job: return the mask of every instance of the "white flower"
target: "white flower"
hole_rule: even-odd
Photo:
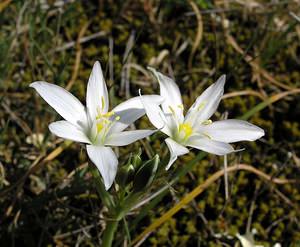
[[[254,235],[253,233],[248,233],[244,235],[240,235],[238,232],[236,235],[236,237],[240,240],[242,247],[265,247],[262,245],[257,245],[255,244]],[[276,247],[276,244],[273,246]]]
[[[256,229],[252,229],[252,232],[249,232],[243,235],[241,235],[238,233],[237,232],[236,236],[239,240],[241,243],[242,247],[264,247],[264,245],[259,245],[255,244],[254,236],[256,232]],[[274,243],[276,244],[272,247],[281,247],[281,244],[279,243]]]
[[[60,114],[65,120],[54,122],[49,125],[49,128],[52,133],[63,138],[79,142],[86,143],[87,152],[89,157],[99,170],[103,178],[105,186],[107,190],[111,187],[116,175],[118,163],[117,157],[110,146],[122,146],[127,145],[150,135],[156,131],[150,130],[140,130],[124,131],[128,126],[145,114],[145,111],[140,101],[140,97],[134,97],[116,106],[112,111],[108,111],[109,105],[108,93],[101,68],[100,63],[96,62],[94,66],[88,82],[86,100],[86,107],[75,97],[71,93],[60,87],[46,82],[38,81],[29,85],[35,88],[42,98]],[[150,101],[158,104],[162,102],[162,97],[158,95],[143,96],[146,101]]]
[[[250,234],[241,235],[237,233],[236,236],[240,241],[242,245],[242,247],[262,247],[259,245],[255,245],[255,240],[254,242],[253,234],[249,233]]]
[[[170,159],[166,169],[170,167],[179,156],[190,152],[186,147],[191,147],[218,155],[224,155],[235,151],[229,143],[246,140],[253,141],[264,135],[264,130],[256,126],[245,121],[232,119],[213,122],[209,119],[215,112],[223,95],[225,80],[225,75],[221,76],[217,81],[208,88],[198,97],[185,116],[183,113],[183,107],[181,95],[177,84],[170,78],[158,72],[152,68],[150,68],[158,80],[160,87],[160,95],[165,98],[161,106],[153,104],[147,99],[141,98],[143,104],[149,119],[154,126],[169,136],[165,141],[170,151]]]

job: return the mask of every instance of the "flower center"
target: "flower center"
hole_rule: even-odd
[[[94,141],[100,143],[104,143],[106,137],[110,129],[115,122],[120,120],[120,116],[117,116],[113,117],[115,114],[115,112],[111,111],[106,113],[102,113],[99,108],[98,112],[98,116],[97,114],[96,119],[95,125],[96,123],[96,128],[97,132]]]
[[[192,133],[193,130],[192,129],[191,125],[188,123],[183,123],[179,125],[179,132],[182,132],[183,131],[185,135],[185,137],[189,137]]]
[[[193,131],[193,130],[192,126],[188,123],[182,123],[179,125],[177,137],[176,139],[181,142],[184,142],[192,135]]]

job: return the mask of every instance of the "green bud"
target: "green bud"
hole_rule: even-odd
[[[142,160],[140,156],[141,156],[142,152],[142,151],[140,148],[138,152],[136,153],[138,154],[133,155],[132,159],[132,163],[136,171],[137,170],[140,168],[140,167],[142,163]]]
[[[126,164],[126,165],[121,167],[118,171],[116,178],[116,182],[123,188],[130,182],[131,182],[134,176],[134,168],[132,164]]]
[[[132,163],[135,169],[139,169],[140,165],[141,165],[142,161],[141,157],[138,155],[134,155],[132,159]]]
[[[135,192],[139,192],[146,188],[150,186],[153,181],[157,171],[158,165],[160,161],[159,156],[157,155],[155,155],[152,159],[144,163],[139,169],[136,173],[133,182],[133,189]]]

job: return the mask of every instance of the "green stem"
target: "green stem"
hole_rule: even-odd
[[[102,243],[101,247],[111,247],[114,239],[114,235],[117,229],[119,222],[118,220],[111,220],[113,221],[108,221],[105,229],[103,234]]]
[[[115,205],[113,199],[110,194],[106,191],[104,185],[97,169],[92,166],[90,166],[90,170],[94,178],[95,186],[96,184],[96,189],[104,205],[109,209],[113,209]]]

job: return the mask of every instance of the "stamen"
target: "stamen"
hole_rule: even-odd
[[[206,101],[202,101],[204,102],[201,102],[197,109],[197,111],[198,111],[202,110],[205,106],[207,102]]]
[[[109,117],[113,116],[115,113],[116,112],[111,111],[103,114],[102,113],[102,117],[108,118]]]
[[[96,108],[97,114],[96,118],[97,120],[101,118],[101,111],[100,107],[98,107]]]
[[[111,121],[107,119],[105,119],[106,121],[105,132],[104,130],[103,136],[107,136],[105,135],[109,132],[110,128],[114,125],[113,124],[120,120],[121,117],[120,116],[116,116],[114,120],[112,121]],[[114,111],[112,115],[116,114],[114,113]]]
[[[184,110],[184,108],[183,104],[181,104],[177,106],[178,108]]]
[[[210,120],[206,120],[201,123],[203,125],[208,125],[212,124],[212,120],[208,119]]]
[[[116,114],[114,113],[116,112],[112,111],[105,113],[101,113],[99,108],[97,108],[98,116],[96,116],[96,121],[97,121],[96,125],[97,129],[97,134],[96,139],[97,139],[99,134],[101,134],[101,140],[103,143],[106,137],[106,136],[110,129],[116,121],[120,120],[120,116],[115,116],[113,120],[111,117]]]
[[[98,133],[101,132],[104,127],[104,125],[100,122],[101,123],[97,123],[97,131]]]
[[[173,108],[169,105],[169,108],[172,114],[175,115],[175,112]]]
[[[102,110],[104,110],[105,104],[104,96],[101,96],[101,106]]]
[[[212,139],[211,136],[206,133],[202,132],[202,134],[210,139]]]

